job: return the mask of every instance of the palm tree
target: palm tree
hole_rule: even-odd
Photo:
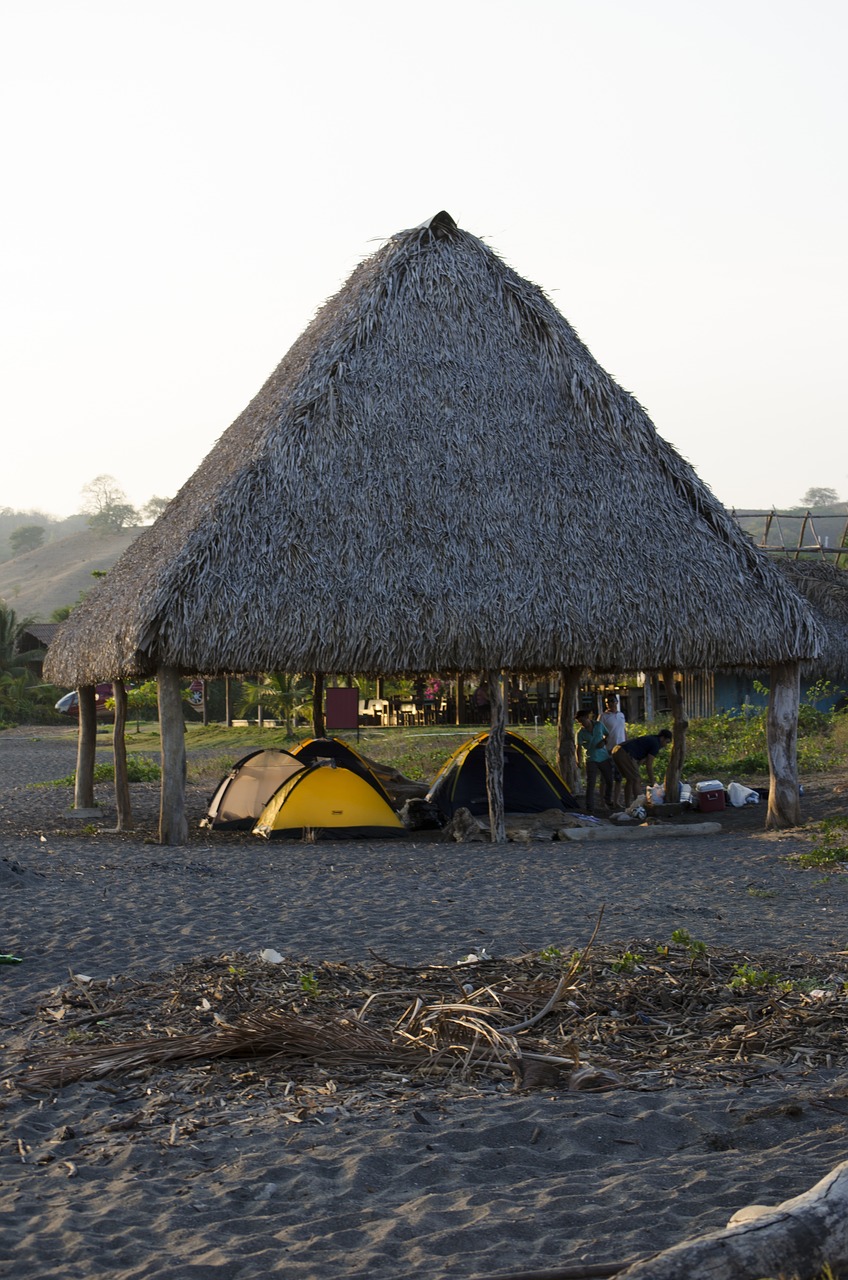
[[[312,703],[312,682],[300,673],[274,673],[261,675],[254,681],[244,681],[238,715],[245,716],[260,709],[263,713],[285,722],[287,736],[294,736],[297,717],[310,711]]]
[[[20,641],[24,632],[34,621],[30,618],[19,620],[14,610],[0,600],[0,672],[9,673],[15,676],[29,674],[28,661],[44,659],[44,651],[38,650],[30,651],[25,662],[19,650]]]
[[[45,722],[45,714],[52,708],[59,691],[52,685],[40,683],[30,664],[43,662],[46,653],[45,649],[30,649],[24,655],[20,651],[20,642],[23,634],[34,621],[29,618],[19,619],[13,609],[0,600],[0,722],[10,723]]]

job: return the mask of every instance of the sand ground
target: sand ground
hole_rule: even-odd
[[[848,1063],[841,1038],[826,1063],[799,1055],[760,1073],[728,1071],[711,1080],[654,1089],[623,1087],[595,1095],[550,1087],[521,1092],[472,1080],[436,1087],[361,1081],[354,1096],[327,1077],[326,1102],[292,1109],[300,1083],[289,1073],[232,1064],[192,1094],[187,1067],[175,1066],[30,1094],[19,1085],[51,1036],[50,1011],[78,978],[145,982],[207,957],[254,955],[269,947],[306,965],[372,962],[375,953],[401,966],[450,965],[472,950],[506,958],[556,945],[567,953],[586,944],[603,907],[599,944],[623,951],[661,943],[683,928],[717,955],[729,950],[840,984],[848,975],[848,874],[802,870],[789,859],[814,839],[809,828],[767,835],[761,810],[729,811],[715,836],[653,842],[447,844],[424,838],[385,842],[272,843],[193,830],[185,848],[163,848],[155,842],[157,787],[133,784],[137,831],[116,835],[108,787],[97,790],[103,816],[88,826],[69,812],[69,791],[31,785],[71,773],[75,743],[65,732],[0,733],[0,951],[22,957],[22,964],[0,966],[0,1261],[17,1277],[209,1278],[454,1276],[463,1278],[639,1257],[719,1226],[743,1204],[777,1202],[808,1188],[848,1155]],[[846,812],[845,799],[831,780],[806,780],[806,817]],[[202,814],[213,780],[189,791],[193,825]]]

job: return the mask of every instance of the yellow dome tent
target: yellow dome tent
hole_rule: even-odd
[[[311,764],[290,777],[274,794],[263,810],[254,828],[254,833],[267,838],[299,836],[307,831],[326,830],[337,836],[392,836],[405,829],[398,815],[393,811],[375,778],[373,782],[356,772],[330,762]]]

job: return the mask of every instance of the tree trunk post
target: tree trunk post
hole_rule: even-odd
[[[645,672],[644,695],[644,718],[646,722],[651,723],[655,715],[655,703],[653,682],[655,675],[651,672]]]
[[[766,827],[770,829],[780,829],[799,825],[801,821],[797,759],[797,736],[800,699],[800,668],[797,662],[777,664],[771,669],[770,690],[767,720],[767,728],[770,782]]]
[[[312,714],[313,728],[313,737],[323,739],[326,735],[326,727],[323,702],[324,694],[324,672],[315,671],[313,676]]]
[[[116,831],[132,830],[133,825],[128,777],[126,741],[126,734],[128,699],[123,680],[115,680],[113,684],[113,695],[115,706],[113,737],[113,753],[116,803]]]
[[[202,723],[205,728],[209,723],[208,702],[209,683],[205,678],[201,678],[202,690]]]
[[[186,765],[185,728],[178,671],[171,667],[161,666],[157,673],[162,766],[160,804],[159,843],[165,845],[179,846],[187,843],[188,831],[186,812]]]
[[[685,756],[685,743],[688,720],[685,718],[683,696],[677,692],[673,668],[663,668],[662,675],[672,715],[672,726],[673,740],[668,759],[665,777],[665,800],[670,803],[676,803],[679,799],[681,778]]]
[[[574,720],[583,668],[578,667],[560,669],[557,722],[557,767],[559,772],[572,794],[580,790],[580,782],[575,747]]]
[[[231,684],[229,676],[226,676],[224,682],[225,706],[225,724],[227,728],[232,727],[231,691]]]
[[[465,724],[465,685],[464,674],[457,672],[455,685],[456,693],[455,718],[455,724],[458,726]]]
[[[486,771],[491,839],[492,843],[503,843],[506,839],[505,815],[503,785],[504,773],[505,711],[502,673],[496,671],[486,671],[491,716],[489,732],[486,745]]]
[[[94,686],[83,686],[78,689],[78,743],[74,798],[74,809],[90,809],[94,807],[94,772],[96,749],[96,691]]]

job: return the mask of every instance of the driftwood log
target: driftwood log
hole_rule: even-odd
[[[814,1280],[828,1265],[837,1277],[848,1269],[848,1161],[841,1163],[811,1189],[772,1208],[753,1206],[734,1215],[727,1229],[684,1242],[619,1272],[615,1280],[730,1280],[760,1280],[764,1277],[786,1276],[804,1280]]]
[[[716,822],[700,822],[674,825],[613,825],[577,827],[564,827],[559,830],[559,839],[564,840],[582,842],[605,840],[650,840],[668,838],[688,838],[692,836],[719,834],[722,829],[721,824]]]

